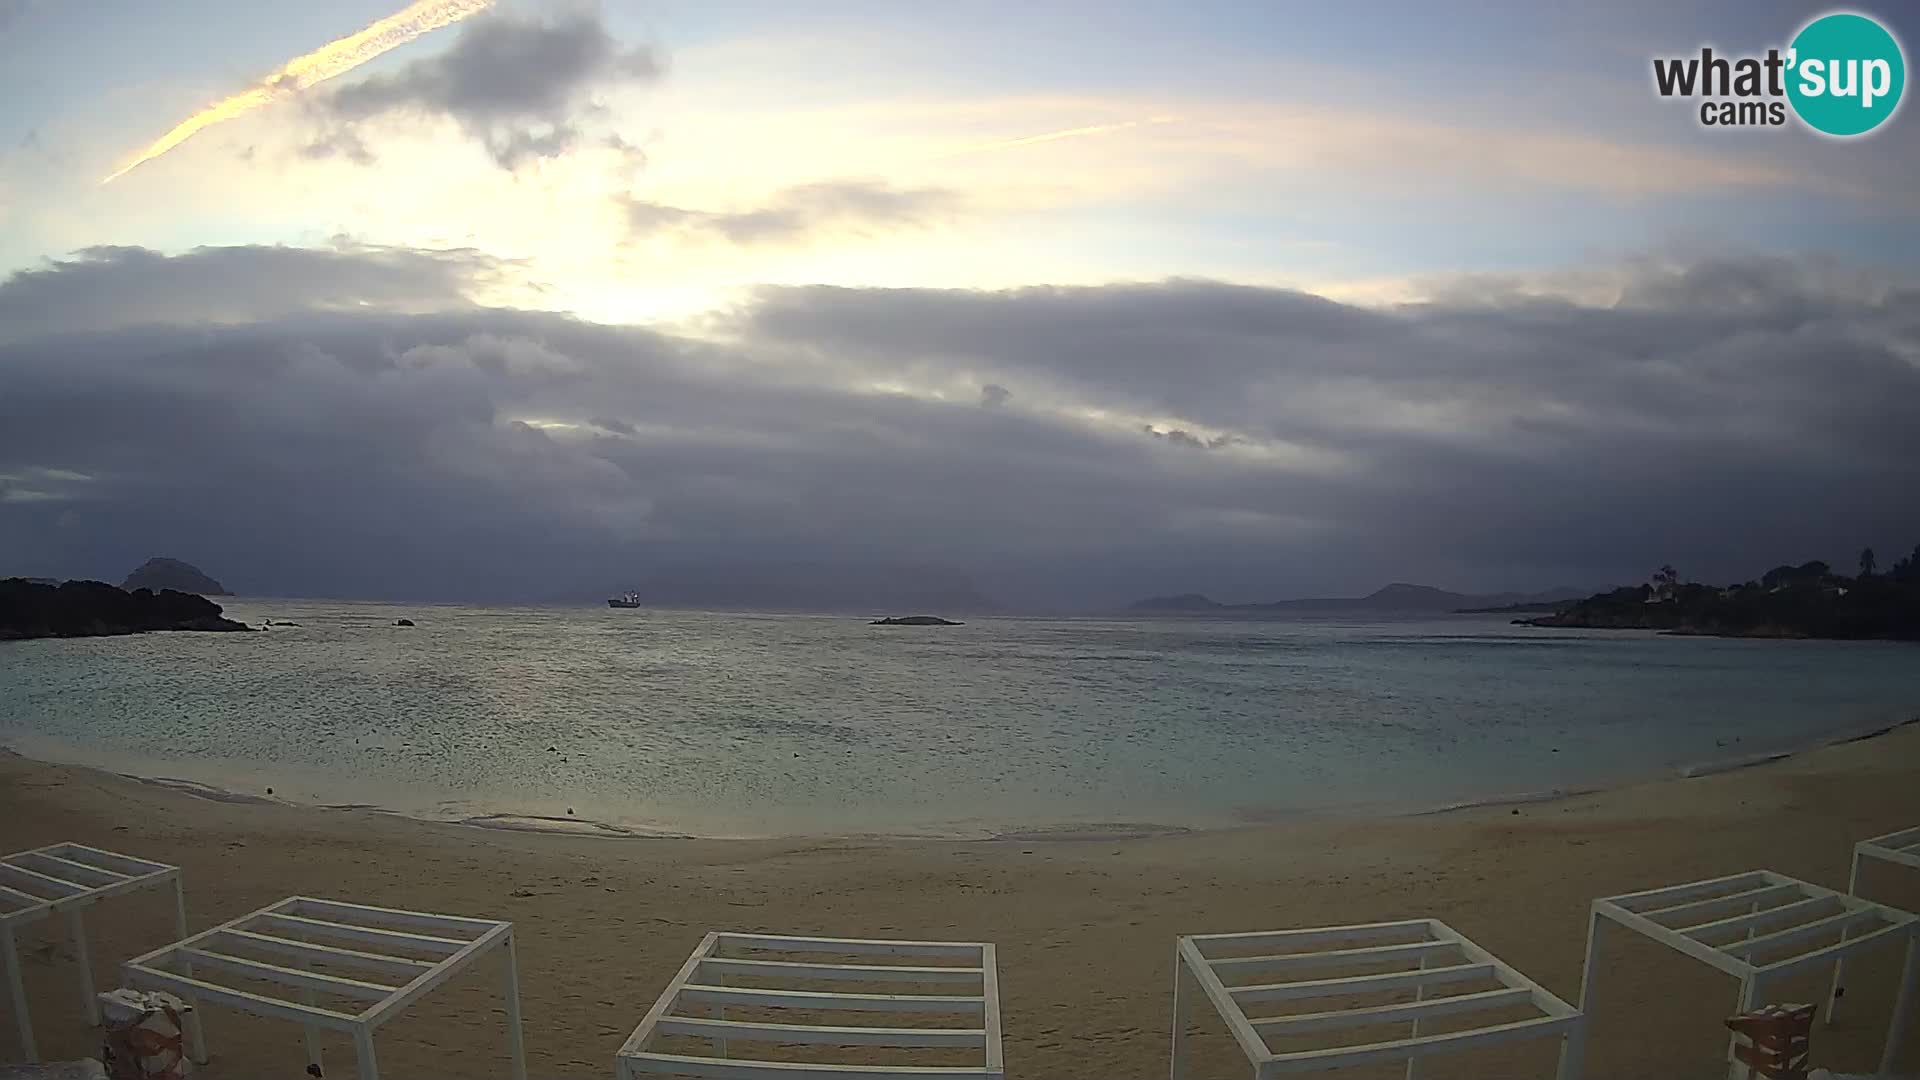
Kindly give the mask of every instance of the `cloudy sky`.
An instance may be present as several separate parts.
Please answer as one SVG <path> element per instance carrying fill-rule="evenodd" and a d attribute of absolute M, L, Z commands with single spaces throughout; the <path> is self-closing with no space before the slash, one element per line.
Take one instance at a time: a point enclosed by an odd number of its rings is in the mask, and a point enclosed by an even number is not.
<path fill-rule="evenodd" d="M 1867 139 L 1827 140 L 1797 127 L 1714 132 L 1651 90 L 1651 57 L 1781 46 L 1820 6 L 1782 4 L 965 4 L 419 0 L 270 4 L 226 0 L 0 0 L 0 573 L 117 577 L 153 553 L 188 558 L 241 592 L 498 600 L 590 597 L 685 567 L 886 566 L 965 576 L 1010 606 L 1087 608 L 1188 589 L 1235 601 L 1368 590 L 1390 579 L 1485 591 L 1635 581 L 1664 561 L 1705 580 L 1751 576 L 1780 560 L 1908 550 L 1920 537 L 1920 132 L 1910 108 Z M 1911 12 L 1888 4 L 1881 19 L 1911 41 Z"/>

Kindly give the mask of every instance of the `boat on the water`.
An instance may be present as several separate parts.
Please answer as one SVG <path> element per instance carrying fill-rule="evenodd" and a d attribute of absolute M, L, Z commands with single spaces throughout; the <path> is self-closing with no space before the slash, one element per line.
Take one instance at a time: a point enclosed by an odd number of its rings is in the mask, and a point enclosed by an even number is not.
<path fill-rule="evenodd" d="M 627 592 L 618 597 L 608 599 L 607 603 L 610 608 L 638 608 L 642 606 L 639 594 L 632 592 Z"/>

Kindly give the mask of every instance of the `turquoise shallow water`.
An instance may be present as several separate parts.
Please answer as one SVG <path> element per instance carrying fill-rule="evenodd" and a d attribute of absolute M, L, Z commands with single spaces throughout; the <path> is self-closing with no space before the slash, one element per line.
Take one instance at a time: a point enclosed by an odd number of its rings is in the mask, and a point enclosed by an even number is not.
<path fill-rule="evenodd" d="M 1309 813 L 1408 809 L 1643 778 L 1688 765 L 1816 744 L 1920 715 L 1920 649 L 1902 644 L 1710 640 L 1510 627 L 1504 618 L 1176 620 L 980 618 L 954 628 L 872 627 L 859 618 L 576 608 L 485 608 L 241 599 L 226 604 L 232 617 L 302 624 L 253 635 L 187 634 L 0 644 L 0 741 L 30 754 L 321 804 L 368 803 L 449 819 L 496 813 L 584 817 L 638 828 L 716 835 L 876 832 L 963 835 L 1093 823 L 1207 827 Z"/>

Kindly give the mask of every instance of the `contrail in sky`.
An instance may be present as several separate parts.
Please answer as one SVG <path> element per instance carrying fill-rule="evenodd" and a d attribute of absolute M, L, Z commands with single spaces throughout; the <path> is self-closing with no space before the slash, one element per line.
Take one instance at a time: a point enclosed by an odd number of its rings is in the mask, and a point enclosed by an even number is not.
<path fill-rule="evenodd" d="M 1106 134 L 1143 126 L 1173 122 L 1173 117 L 1153 117 L 1153 118 L 1078 127 L 1022 137 L 993 141 L 966 147 L 940 155 L 939 159 L 1015 148 L 1066 139 Z"/>
<path fill-rule="evenodd" d="M 491 7 L 496 0 L 416 0 L 402 10 L 292 60 L 254 86 L 211 105 L 190 116 L 102 181 L 103 185 L 168 152 L 207 127 L 241 116 L 287 95 L 345 73 L 427 33 L 475 15 Z"/>

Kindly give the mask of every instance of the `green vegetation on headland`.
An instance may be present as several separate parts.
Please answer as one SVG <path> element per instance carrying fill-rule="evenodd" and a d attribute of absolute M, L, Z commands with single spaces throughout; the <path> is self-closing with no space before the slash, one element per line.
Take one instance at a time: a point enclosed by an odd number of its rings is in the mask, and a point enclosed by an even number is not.
<path fill-rule="evenodd" d="M 147 589 L 124 590 L 99 581 L 71 581 L 55 586 L 18 578 L 0 579 L 0 640 L 116 635 L 161 630 L 238 631 L 250 629 L 243 624 L 223 617 L 221 606 L 202 597 L 169 589 L 157 593 Z"/>
<path fill-rule="evenodd" d="M 1675 634 L 1750 637 L 1920 640 L 1920 545 L 1882 574 L 1871 548 L 1861 552 L 1857 576 L 1835 574 L 1827 563 L 1815 560 L 1795 566 L 1780 565 L 1754 581 L 1722 587 L 1680 581 L 1672 566 L 1663 567 L 1648 584 L 1597 594 L 1550 615 L 1514 621 L 1519 626 L 1649 629 Z"/>

